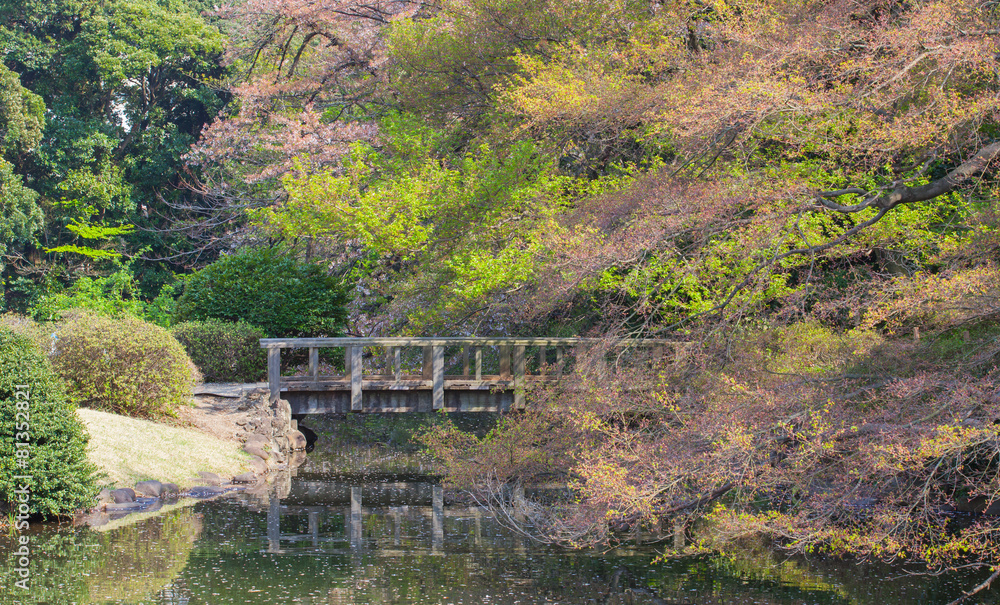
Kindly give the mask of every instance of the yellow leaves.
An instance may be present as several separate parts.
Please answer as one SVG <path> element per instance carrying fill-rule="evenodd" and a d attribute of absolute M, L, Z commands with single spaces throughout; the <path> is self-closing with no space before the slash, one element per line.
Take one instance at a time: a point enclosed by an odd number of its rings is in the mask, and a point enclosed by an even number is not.
<path fill-rule="evenodd" d="M 579 429 L 585 432 L 605 432 L 609 427 L 608 423 L 599 415 L 595 411 L 580 409 L 571 409 L 569 413 L 571 417 Z"/>
<path fill-rule="evenodd" d="M 962 269 L 936 274 L 922 272 L 912 276 L 897 276 L 876 294 L 876 299 L 865 314 L 860 329 L 869 329 L 881 324 L 890 331 L 899 329 L 904 324 L 915 322 L 926 325 L 930 323 L 939 327 L 945 327 L 964 320 L 981 311 L 980 299 L 987 303 L 995 297 L 1000 279 L 1000 270 L 994 265 L 989 264 L 967 269 Z"/>
<path fill-rule="evenodd" d="M 358 239 L 371 249 L 380 253 L 413 254 L 427 242 L 429 230 L 424 223 L 433 209 L 435 186 L 443 179 L 434 163 L 427 163 L 414 175 L 385 187 L 361 187 L 372 171 L 362 160 L 351 164 L 344 175 L 329 169 L 313 175 L 301 171 L 286 176 L 283 181 L 289 199 L 279 208 L 260 211 L 253 216 L 257 222 L 290 235 L 319 237 L 335 235 L 348 239 Z"/>
<path fill-rule="evenodd" d="M 570 45 L 562 49 L 554 60 L 548 61 L 525 55 L 517 55 L 514 59 L 521 71 L 498 87 L 500 105 L 508 111 L 525 118 L 525 126 L 565 128 L 612 129 L 640 120 L 647 107 L 653 105 L 652 88 L 644 83 L 630 68 L 628 62 L 642 62 L 635 57 Z"/>
<path fill-rule="evenodd" d="M 943 425 L 937 427 L 932 436 L 921 439 L 915 451 L 916 455 L 928 460 L 935 460 L 947 456 L 959 455 L 977 443 L 990 438 L 996 438 L 998 430 L 991 428 L 966 427 L 954 425 Z"/>

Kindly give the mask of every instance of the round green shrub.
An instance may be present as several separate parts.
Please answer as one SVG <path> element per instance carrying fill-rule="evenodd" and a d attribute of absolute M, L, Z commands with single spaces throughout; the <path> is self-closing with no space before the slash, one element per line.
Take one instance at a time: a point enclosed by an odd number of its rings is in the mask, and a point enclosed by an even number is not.
<path fill-rule="evenodd" d="M 261 329 L 244 322 L 231 322 L 215 319 L 209 319 L 204 321 L 185 322 L 173 327 L 172 334 L 182 345 L 207 382 L 254 382 L 263 379 L 266 375 L 266 351 L 260 347 L 259 340 L 265 336 Z"/>
<path fill-rule="evenodd" d="M 85 311 L 76 311 L 67 314 L 57 333 L 53 365 L 67 384 L 69 397 L 81 405 L 114 413 L 140 417 L 154 417 L 176 414 L 177 407 L 190 401 L 196 370 L 181 344 L 165 329 L 129 315 L 112 318 Z"/>
<path fill-rule="evenodd" d="M 75 413 L 75 406 L 67 402 L 62 386 L 46 357 L 31 340 L 4 327 L 0 327 L 0 508 L 16 513 L 20 488 L 25 485 L 29 488 L 28 501 L 30 514 L 48 517 L 68 514 L 92 503 L 96 493 L 95 468 L 87 459 L 86 448 L 88 438 L 85 429 Z M 17 443 L 27 443 L 27 457 L 19 457 Z M 28 480 L 17 478 L 21 476 L 30 476 Z"/>
<path fill-rule="evenodd" d="M 268 337 L 332 336 L 341 335 L 346 318 L 346 293 L 340 281 L 328 275 L 323 267 L 314 263 L 300 261 L 272 248 L 246 250 L 224 257 L 189 276 L 176 306 L 176 320 L 181 321 L 204 320 L 212 318 L 230 321 L 242 320 L 261 328 Z"/>
<path fill-rule="evenodd" d="M 39 351 L 46 354 L 51 350 L 52 344 L 52 330 L 35 321 L 32 317 L 9 312 L 0 316 L 0 327 L 7 328 L 16 334 L 26 337 L 33 342 Z"/>

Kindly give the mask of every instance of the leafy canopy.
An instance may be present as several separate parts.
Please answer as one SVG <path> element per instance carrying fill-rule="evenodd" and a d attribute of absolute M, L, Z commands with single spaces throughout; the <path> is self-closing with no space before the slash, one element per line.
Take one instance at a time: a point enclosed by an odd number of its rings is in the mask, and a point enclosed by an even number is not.
<path fill-rule="evenodd" d="M 283 179 L 288 198 L 281 205 L 252 213 L 254 220 L 274 236 L 356 242 L 383 263 L 373 270 L 396 284 L 410 282 L 391 294 L 400 306 L 408 306 L 407 319 L 416 328 L 443 323 L 467 313 L 470 307 L 507 289 L 516 288 L 533 279 L 537 266 L 551 256 L 548 247 L 553 240 L 576 236 L 557 222 L 555 218 L 579 198 L 619 185 L 615 177 L 592 181 L 559 174 L 554 161 L 529 140 L 496 149 L 484 143 L 457 154 L 443 151 L 447 136 L 421 124 L 413 116 L 398 114 L 382 122 L 384 144 L 379 150 L 359 142 L 340 168 L 311 173 L 303 167 Z"/>

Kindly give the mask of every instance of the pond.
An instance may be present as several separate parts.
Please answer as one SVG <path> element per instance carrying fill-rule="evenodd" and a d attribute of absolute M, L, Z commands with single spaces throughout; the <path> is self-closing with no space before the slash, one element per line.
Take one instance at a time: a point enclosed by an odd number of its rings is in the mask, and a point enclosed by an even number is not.
<path fill-rule="evenodd" d="M 485 509 L 446 502 L 441 487 L 416 476 L 347 477 L 328 472 L 329 465 L 317 457 L 299 469 L 295 477 L 265 491 L 233 493 L 214 501 L 180 501 L 166 512 L 147 518 L 125 518 L 97 530 L 84 527 L 42 528 L 32 533 L 32 587 L 29 599 L 13 588 L 10 565 L 1 572 L 0 603 L 134 603 L 191 605 L 296 603 L 317 604 L 367 603 L 374 604 L 664 604 L 944 604 L 955 598 L 986 574 L 955 574 L 945 577 L 912 576 L 900 569 L 856 566 L 840 561 L 786 559 L 766 549 L 751 549 L 727 558 L 703 556 L 656 562 L 656 545 L 604 551 L 571 552 L 536 544 L 499 524 Z M 999 603 L 995 594 L 979 594 L 975 603 Z M 10 537 L 1 537 L 0 549 L 13 549 Z"/>

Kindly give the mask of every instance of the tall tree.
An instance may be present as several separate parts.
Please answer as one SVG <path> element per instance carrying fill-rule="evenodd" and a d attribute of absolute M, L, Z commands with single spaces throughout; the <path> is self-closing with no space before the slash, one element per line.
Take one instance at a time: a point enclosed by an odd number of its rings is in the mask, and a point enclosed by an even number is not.
<path fill-rule="evenodd" d="M 184 3 L 141 0 L 35 2 L 31 0 L 16 0 L 0 6 L 0 34 L 4 47 L 4 65 L 20 77 L 22 85 L 44 101 L 48 114 L 39 147 L 16 168 L 39 195 L 39 203 L 46 211 L 46 228 L 38 234 L 37 242 L 18 251 L 6 277 L 44 275 L 61 265 L 88 271 L 89 262 L 78 255 L 45 254 L 41 251 L 79 245 L 97 246 L 79 226 L 115 226 L 124 224 L 157 227 L 164 199 L 176 197 L 181 158 L 223 102 L 211 85 L 221 76 L 222 35 Z M 131 247 L 163 245 L 159 240 L 137 232 L 131 239 Z"/>
<path fill-rule="evenodd" d="M 21 86 L 18 75 L 0 64 L 0 209 L 0 272 L 4 269 L 3 256 L 10 248 L 30 242 L 34 234 L 42 227 L 43 214 L 37 203 L 38 193 L 24 184 L 22 177 L 16 171 L 36 149 L 41 139 L 44 122 L 44 104 L 41 98 Z"/>
<path fill-rule="evenodd" d="M 606 226 L 604 244 L 566 252 L 564 266 L 576 266 L 575 284 L 605 272 L 630 307 L 673 321 L 740 302 L 764 304 L 786 295 L 800 295 L 809 278 L 850 258 L 859 260 L 873 249 L 895 250 L 896 260 L 915 267 L 952 246 L 952 238 L 970 234 L 969 224 L 985 218 L 971 202 L 994 195 L 987 177 L 1000 148 L 995 142 L 998 84 L 991 57 L 997 41 L 997 14 L 990 3 L 776 2 L 708 3 L 684 12 L 685 3 L 664 5 L 665 15 L 686 37 L 662 35 L 596 47 L 566 45 L 548 59 L 518 59 L 523 69 L 500 94 L 501 104 L 520 120 L 518 133 L 561 142 L 564 150 L 604 134 L 626 133 L 663 152 L 669 166 L 638 180 L 632 188 L 580 207 L 575 220 Z"/>

